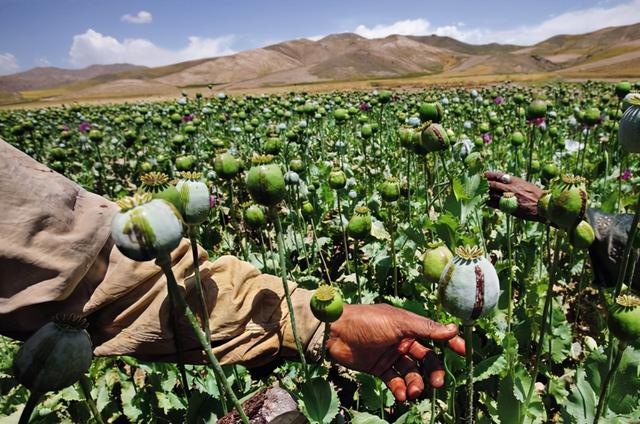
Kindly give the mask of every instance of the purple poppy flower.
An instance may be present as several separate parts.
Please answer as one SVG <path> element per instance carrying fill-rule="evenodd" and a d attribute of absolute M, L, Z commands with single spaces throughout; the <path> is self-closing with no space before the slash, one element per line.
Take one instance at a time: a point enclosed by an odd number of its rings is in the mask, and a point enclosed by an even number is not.
<path fill-rule="evenodd" d="M 359 108 L 360 110 L 365 112 L 370 110 L 370 105 L 366 102 L 362 102 L 359 106 Z"/>
<path fill-rule="evenodd" d="M 486 133 L 482 135 L 482 139 L 485 144 L 491 144 L 492 142 L 492 137 L 490 133 Z"/>
<path fill-rule="evenodd" d="M 81 133 L 84 133 L 90 130 L 91 126 L 91 124 L 87 122 L 84 122 L 80 124 L 78 128 Z"/>
<path fill-rule="evenodd" d="M 494 98 L 493 101 L 495 105 L 501 105 L 504 101 L 504 99 L 500 96 L 498 96 Z"/>
<path fill-rule="evenodd" d="M 632 172 L 627 168 L 620 177 L 620 179 L 624 181 L 628 181 L 631 177 L 632 176 Z"/>
<path fill-rule="evenodd" d="M 210 194 L 210 208 L 213 209 L 215 208 L 217 200 L 215 194 Z"/>
<path fill-rule="evenodd" d="M 189 114 L 183 116 L 182 121 L 183 123 L 190 122 L 193 120 L 193 115 Z"/>
<path fill-rule="evenodd" d="M 68 124 L 67 126 L 66 124 L 62 126 L 62 131 L 69 131 L 69 129 Z"/>

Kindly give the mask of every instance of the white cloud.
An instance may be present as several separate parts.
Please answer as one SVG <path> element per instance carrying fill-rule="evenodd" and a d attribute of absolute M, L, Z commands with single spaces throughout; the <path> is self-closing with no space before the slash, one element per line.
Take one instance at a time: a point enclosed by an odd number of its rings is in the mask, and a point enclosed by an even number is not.
<path fill-rule="evenodd" d="M 0 53 L 0 75 L 6 75 L 18 72 L 20 68 L 17 59 L 13 54 L 9 53 Z"/>
<path fill-rule="evenodd" d="M 517 44 L 533 44 L 559 34 L 577 34 L 594 31 L 609 26 L 617 26 L 633 24 L 640 21 L 640 0 L 631 0 L 626 3 L 609 6 L 603 5 L 566 12 L 543 21 L 537 24 L 501 30 L 482 28 L 470 28 L 461 22 L 451 25 L 433 27 L 429 21 L 421 18 L 398 21 L 387 25 L 381 24 L 370 27 L 360 25 L 353 31 L 357 34 L 367 38 L 382 38 L 392 34 L 407 35 L 434 35 L 447 36 L 466 42 L 478 44 L 495 42 Z"/>
<path fill-rule="evenodd" d="M 233 54 L 231 45 L 234 40 L 234 36 L 227 36 L 216 38 L 206 38 L 193 36 L 189 37 L 187 46 L 178 50 L 170 50 L 157 46 L 151 41 L 144 39 L 125 39 L 121 41 L 113 37 L 102 34 L 89 28 L 84 34 L 75 35 L 69 53 L 69 58 L 72 65 L 79 66 L 86 66 L 94 64 L 126 63 L 149 66 L 160 66 L 189 60 Z"/>
<path fill-rule="evenodd" d="M 491 41 L 506 43 L 527 44 L 538 42 L 555 35 L 562 34 L 576 34 L 594 31 L 606 27 L 628 25 L 640 22 L 640 0 L 633 0 L 626 3 L 615 5 L 610 7 L 600 6 L 567 12 L 548 19 L 537 25 L 520 27 L 512 30 L 488 33 L 486 38 Z"/>
<path fill-rule="evenodd" d="M 41 57 L 36 60 L 36 62 L 37 66 L 46 67 L 48 67 L 52 65 L 50 61 L 45 57 Z"/>
<path fill-rule="evenodd" d="M 126 14 L 121 17 L 121 21 L 130 23 L 139 24 L 144 24 L 151 23 L 153 18 L 151 13 L 146 11 L 139 11 L 136 15 Z"/>
<path fill-rule="evenodd" d="M 395 22 L 389 25 L 380 24 L 368 29 L 365 25 L 360 25 L 355 29 L 354 33 L 366 38 L 383 38 L 389 35 L 395 34 L 400 35 L 424 35 L 433 33 L 430 23 L 427 20 L 419 18 L 421 19 L 409 19 Z"/>
<path fill-rule="evenodd" d="M 317 41 L 325 37 L 327 35 L 325 34 L 321 35 L 317 35 L 306 37 L 304 37 L 308 40 L 313 41 Z"/>

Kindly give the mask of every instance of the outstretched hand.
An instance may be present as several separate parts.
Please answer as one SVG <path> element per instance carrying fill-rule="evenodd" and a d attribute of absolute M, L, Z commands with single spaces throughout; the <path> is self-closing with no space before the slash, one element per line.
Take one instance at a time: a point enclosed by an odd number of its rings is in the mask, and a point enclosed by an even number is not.
<path fill-rule="evenodd" d="M 449 346 L 458 354 L 464 355 L 465 347 L 463 339 L 458 336 L 458 328 L 456 324 L 443 325 L 408 311 L 384 304 L 374 305 L 345 305 L 342 317 L 332 324 L 327 349 L 331 358 L 340 364 L 354 370 L 370 373 L 381 378 L 389 388 L 398 401 L 417 398 L 423 393 L 425 384 L 421 375 L 428 376 L 431 387 L 440 388 L 444 383 L 445 370 L 432 349 L 421 344 L 416 339 L 428 339 L 436 341 L 448 341 Z"/>
<path fill-rule="evenodd" d="M 520 178 L 498 171 L 487 171 L 485 176 L 489 184 L 489 201 L 486 203 L 491 207 L 498 208 L 500 199 L 505 192 L 514 192 L 518 201 L 518 208 L 512 215 L 526 220 L 543 222 L 547 221 L 537 213 L 537 202 L 544 192 L 539 187 Z"/>

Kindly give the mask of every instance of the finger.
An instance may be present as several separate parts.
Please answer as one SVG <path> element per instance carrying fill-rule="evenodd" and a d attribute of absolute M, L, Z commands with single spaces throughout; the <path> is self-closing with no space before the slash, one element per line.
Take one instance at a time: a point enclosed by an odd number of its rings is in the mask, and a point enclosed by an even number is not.
<path fill-rule="evenodd" d="M 397 374 L 394 370 L 390 368 L 386 372 L 382 374 L 381 378 L 389 389 L 393 394 L 397 401 L 402 402 L 406 400 L 407 396 L 406 389 L 406 385 L 404 379 Z"/>
<path fill-rule="evenodd" d="M 500 181 L 500 179 L 504 173 L 500 171 L 486 171 L 484 175 L 485 175 L 485 178 L 489 181 Z"/>
<path fill-rule="evenodd" d="M 444 382 L 445 372 L 441 363 L 434 352 L 432 351 L 427 354 L 424 360 L 425 374 L 429 375 L 429 381 L 432 387 L 439 388 L 443 386 Z"/>
<path fill-rule="evenodd" d="M 410 350 L 414 343 L 416 343 L 415 339 L 413 338 L 403 338 L 398 345 L 398 346 L 397 350 L 400 355 L 406 355 Z"/>
<path fill-rule="evenodd" d="M 465 355 L 465 343 L 463 338 L 459 336 L 452 338 L 448 343 L 450 348 L 455 352 L 460 355 L 463 356 Z"/>
<path fill-rule="evenodd" d="M 406 393 L 407 399 L 414 399 L 420 396 L 424 389 L 424 382 L 419 372 L 416 362 L 412 360 L 409 356 L 403 356 L 396 362 L 395 367 L 396 370 L 402 377 L 403 375 L 406 387 Z"/>
<path fill-rule="evenodd" d="M 450 339 L 458 334 L 458 327 L 454 324 L 450 324 L 444 325 L 416 314 L 407 311 L 406 319 L 401 320 L 400 324 L 404 330 L 403 332 L 408 336 L 413 336 L 417 338 L 425 338 L 440 341 L 445 341 Z"/>
<path fill-rule="evenodd" d="M 514 190 L 514 186 L 510 185 L 512 183 L 507 183 L 495 181 L 490 181 L 489 184 L 490 193 L 494 193 L 502 195 L 502 194 L 506 192 L 512 191 Z"/>
<path fill-rule="evenodd" d="M 417 368 L 415 368 L 407 373 L 404 378 L 405 384 L 407 388 L 406 391 L 407 399 L 413 400 L 421 396 L 424 390 L 424 381 Z"/>
<path fill-rule="evenodd" d="M 415 342 L 408 351 L 407 354 L 409 357 L 416 361 L 421 362 L 426 356 L 431 349 L 428 348 L 417 342 Z"/>

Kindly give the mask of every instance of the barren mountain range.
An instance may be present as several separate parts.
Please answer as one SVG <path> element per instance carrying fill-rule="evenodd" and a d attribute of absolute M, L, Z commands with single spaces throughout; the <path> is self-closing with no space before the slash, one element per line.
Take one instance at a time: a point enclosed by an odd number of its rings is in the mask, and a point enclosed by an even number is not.
<path fill-rule="evenodd" d="M 211 83 L 215 90 L 237 91 L 261 88 L 335 82 L 430 77 L 459 77 L 536 75 L 578 78 L 640 78 L 640 23 L 632 25 L 606 28 L 582 35 L 559 35 L 531 46 L 502 45 L 498 44 L 475 45 L 440 36 L 407 36 L 393 35 L 380 39 L 367 39 L 351 33 L 329 35 L 317 41 L 299 39 L 241 52 L 233 55 L 180 63 L 163 67 L 151 68 L 123 64 L 91 66 L 80 70 L 69 70 L 57 68 L 37 68 L 17 74 L 0 77 L 0 102 L 8 103 L 36 100 L 76 100 L 105 98 L 174 95 L 184 88 L 204 88 Z"/>

